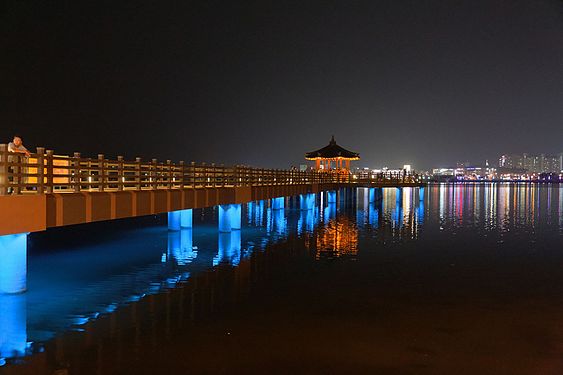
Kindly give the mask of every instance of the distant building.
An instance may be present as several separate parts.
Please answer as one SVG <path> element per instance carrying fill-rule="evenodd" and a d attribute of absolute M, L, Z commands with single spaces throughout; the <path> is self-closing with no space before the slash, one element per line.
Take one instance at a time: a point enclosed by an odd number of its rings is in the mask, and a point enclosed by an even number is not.
<path fill-rule="evenodd" d="M 533 173 L 537 174 L 542 173 L 560 173 L 563 169 L 563 155 L 561 154 L 557 155 L 533 154 L 524 153 L 522 154 L 502 155 L 499 159 L 499 167 L 505 169 L 513 169 L 524 170 L 528 173 Z"/>

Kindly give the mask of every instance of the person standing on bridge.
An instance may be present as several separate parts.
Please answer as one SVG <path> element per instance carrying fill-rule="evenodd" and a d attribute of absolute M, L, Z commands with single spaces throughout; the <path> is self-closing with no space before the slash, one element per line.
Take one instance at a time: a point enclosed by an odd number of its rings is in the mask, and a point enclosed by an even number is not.
<path fill-rule="evenodd" d="M 16 153 L 25 154 L 26 158 L 30 156 L 30 153 L 24 145 L 21 137 L 17 135 L 13 137 L 13 141 L 8 144 L 8 151 L 14 153 Z"/>
<path fill-rule="evenodd" d="M 23 144 L 22 138 L 17 135 L 13 137 L 13 141 L 8 144 L 8 152 L 18 154 L 18 156 L 22 155 L 28 158 L 31 154 Z M 22 178 L 18 176 L 20 173 L 20 169 L 23 173 L 27 172 L 25 168 L 21 168 L 17 165 L 10 168 L 10 171 L 13 175 L 12 181 L 17 184 L 24 183 L 26 181 L 25 177 Z M 9 157 L 8 160 L 10 162 L 23 162 L 20 157 Z M 14 189 L 10 188 L 9 193 L 11 193 L 15 190 L 18 194 L 21 190 L 21 187 L 18 186 Z"/>

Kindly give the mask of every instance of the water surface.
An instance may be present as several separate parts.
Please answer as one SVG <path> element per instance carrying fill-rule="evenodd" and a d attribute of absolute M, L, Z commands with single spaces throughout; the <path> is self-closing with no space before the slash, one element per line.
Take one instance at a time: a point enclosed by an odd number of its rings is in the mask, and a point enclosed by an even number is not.
<path fill-rule="evenodd" d="M 365 190 L 340 195 L 337 205 L 330 205 L 319 195 L 315 210 L 300 210 L 292 199 L 284 210 L 272 210 L 266 200 L 244 206 L 243 230 L 218 234 L 214 209 L 194 211 L 194 229 L 168 233 L 162 217 L 59 229 L 30 235 L 28 293 L 18 296 L 2 297 L 1 306 L 5 362 L 0 372 L 50 374 L 57 370 L 72 374 L 169 373 L 289 373 L 466 374 L 558 374 L 563 373 L 563 188 L 558 185 L 512 184 L 445 184 L 428 186 L 422 195 L 417 189 L 384 189 L 383 200 L 371 204 Z"/>

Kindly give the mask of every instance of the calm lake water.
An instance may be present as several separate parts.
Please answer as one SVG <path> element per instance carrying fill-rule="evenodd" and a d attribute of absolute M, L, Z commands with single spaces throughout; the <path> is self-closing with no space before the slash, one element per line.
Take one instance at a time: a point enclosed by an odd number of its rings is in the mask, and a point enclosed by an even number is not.
<path fill-rule="evenodd" d="M 27 294 L 0 297 L 0 374 L 89 374 L 248 373 L 491 374 L 563 374 L 563 185 L 506 184 L 429 185 L 421 195 L 418 189 L 384 189 L 382 201 L 370 204 L 365 189 L 340 195 L 337 204 L 326 204 L 326 196 L 318 196 L 315 210 L 301 211 L 295 198 L 288 199 L 284 210 L 272 210 L 267 200 L 243 206 L 243 230 L 225 234 L 217 231 L 216 209 L 194 210 L 194 229 L 169 233 L 164 216 L 55 229 L 29 235 Z"/>

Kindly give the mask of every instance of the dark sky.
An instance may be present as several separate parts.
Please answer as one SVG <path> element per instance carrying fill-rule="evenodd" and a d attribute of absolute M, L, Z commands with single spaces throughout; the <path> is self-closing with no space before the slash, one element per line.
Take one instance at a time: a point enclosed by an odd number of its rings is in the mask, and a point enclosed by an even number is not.
<path fill-rule="evenodd" d="M 453 164 L 457 161 L 496 160 L 501 152 L 563 152 L 563 1 L 553 0 L 510 0 L 266 1 L 0 1 L 0 135 L 7 143 L 14 132 L 21 133 L 28 147 L 45 146 L 61 153 L 80 151 L 85 155 L 103 154 L 116 156 L 233 163 L 280 167 L 303 163 L 303 153 L 326 145 L 333 133 L 340 144 L 362 155 L 361 166 L 400 166 L 408 162 L 420 169 Z"/>

